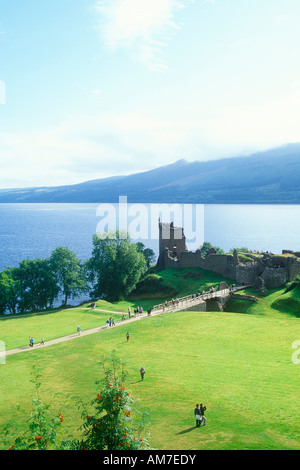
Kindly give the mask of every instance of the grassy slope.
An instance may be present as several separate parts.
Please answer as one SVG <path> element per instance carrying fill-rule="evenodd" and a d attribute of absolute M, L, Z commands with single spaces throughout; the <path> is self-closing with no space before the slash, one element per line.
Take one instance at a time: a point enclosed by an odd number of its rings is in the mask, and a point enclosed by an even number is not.
<path fill-rule="evenodd" d="M 97 357 L 114 349 L 120 357 L 129 361 L 129 385 L 135 398 L 140 400 L 140 407 L 150 412 L 151 422 L 147 429 L 151 432 L 151 446 L 161 449 L 239 449 L 253 448 L 264 449 L 300 448 L 298 393 L 299 368 L 291 362 L 291 344 L 295 338 L 295 329 L 299 328 L 297 319 L 273 319 L 264 316 L 215 313 L 178 313 L 145 319 L 130 325 L 131 340 L 127 344 L 125 336 L 128 326 L 123 326 L 30 353 L 8 357 L 6 365 L 1 367 L 0 423 L 8 420 L 11 414 L 17 417 L 19 413 L 13 408 L 16 404 L 29 408 L 32 386 L 29 381 L 31 368 L 34 364 L 42 368 L 44 392 L 78 395 L 88 400 L 96 395 L 94 384 L 98 377 Z M 193 410 L 195 403 L 201 401 L 207 404 L 208 427 L 199 429 L 194 428 Z M 75 433 L 80 423 L 79 414 L 71 397 L 63 410 L 68 426 Z M 138 370 L 142 364 L 146 369 L 145 381 L 141 383 Z M 27 417 L 22 414 L 18 417 L 24 421 Z"/>
<path fill-rule="evenodd" d="M 159 297 L 160 293 L 158 291 L 157 298 L 148 298 L 110 303 L 103 300 L 96 301 L 96 310 L 91 310 L 89 304 L 76 308 L 71 308 L 63 310 L 53 310 L 52 312 L 0 317 L 0 340 L 5 342 L 7 350 L 27 345 L 29 336 L 33 337 L 38 344 L 43 336 L 46 341 L 59 337 L 75 333 L 78 325 L 84 330 L 96 327 L 103 326 L 109 317 L 114 318 L 116 322 L 121 320 L 121 312 L 126 313 L 129 306 L 133 309 L 139 305 L 142 305 L 145 311 L 150 307 L 163 302 L 166 298 Z M 216 286 L 224 278 L 213 273 L 199 269 L 192 270 L 188 269 L 177 270 L 173 269 L 168 269 L 157 274 L 168 284 L 171 284 L 176 290 L 179 296 L 184 296 L 197 291 L 199 289 L 204 289 L 208 290 L 211 285 Z M 108 313 L 111 312 L 120 312 L 120 313 Z M 101 312 L 103 310 L 108 312 Z"/>
<path fill-rule="evenodd" d="M 0 411 L 0 423 L 6 422 L 12 415 L 24 421 L 27 417 L 13 409 L 18 403 L 25 408 L 30 408 L 32 385 L 29 380 L 32 366 L 38 364 L 43 372 L 44 394 L 61 392 L 63 399 L 67 394 L 78 395 L 88 400 L 94 397 L 94 384 L 98 377 L 97 357 L 115 349 L 120 357 L 129 361 L 129 385 L 136 399 L 140 399 L 140 408 L 150 411 L 151 421 L 147 429 L 151 432 L 151 446 L 161 449 L 300 449 L 300 416 L 298 404 L 299 390 L 299 367 L 291 362 L 292 342 L 300 337 L 299 320 L 289 311 L 283 314 L 272 307 L 278 298 L 282 299 L 284 290 L 274 291 L 249 308 L 250 315 L 235 313 L 173 313 L 147 319 L 130 324 L 131 339 L 127 344 L 125 336 L 127 329 L 125 325 L 37 351 L 8 357 L 6 366 L 0 366 L 1 382 Z M 75 433 L 81 422 L 74 401 L 70 398 L 63 408 L 67 426 Z M 208 426 L 197 430 L 194 426 L 193 408 L 198 401 L 206 402 Z M 98 314 L 89 311 L 80 313 L 92 323 Z M 141 365 L 146 367 L 145 381 L 141 383 L 138 372 Z M 55 314 L 51 314 L 48 321 L 57 324 Z M 11 320 L 11 328 L 21 320 Z M 175 273 L 164 273 L 170 277 L 176 278 Z M 31 324 L 36 316 L 27 319 Z"/>
<path fill-rule="evenodd" d="M 300 316 L 300 286 L 298 286 L 286 293 L 284 291 L 281 296 L 279 296 L 273 301 L 272 306 L 274 308 L 284 313 L 287 312 L 299 318 Z"/>

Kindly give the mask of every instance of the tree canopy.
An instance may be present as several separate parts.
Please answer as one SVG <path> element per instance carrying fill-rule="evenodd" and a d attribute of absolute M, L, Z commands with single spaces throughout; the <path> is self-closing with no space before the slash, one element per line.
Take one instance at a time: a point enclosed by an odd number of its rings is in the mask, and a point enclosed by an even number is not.
<path fill-rule="evenodd" d="M 80 296 L 86 289 L 87 284 L 81 262 L 71 250 L 65 247 L 57 247 L 52 253 L 49 262 L 56 279 L 56 282 L 60 291 L 64 297 L 64 305 L 66 306 L 69 298 L 75 298 Z"/>
<path fill-rule="evenodd" d="M 91 257 L 86 264 L 93 287 L 91 294 L 94 298 L 103 298 L 107 300 L 114 301 L 123 300 L 134 288 L 146 270 L 146 261 L 143 253 L 139 252 L 135 243 L 132 242 L 128 234 L 124 234 L 117 231 L 114 238 L 109 232 L 104 236 L 94 235 L 93 240 L 93 249 Z"/>

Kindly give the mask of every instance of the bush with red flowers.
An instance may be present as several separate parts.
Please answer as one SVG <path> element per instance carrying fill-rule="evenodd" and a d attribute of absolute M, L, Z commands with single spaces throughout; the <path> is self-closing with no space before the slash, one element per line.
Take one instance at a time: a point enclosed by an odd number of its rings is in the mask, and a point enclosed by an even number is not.
<path fill-rule="evenodd" d="M 141 436 L 144 426 L 147 413 L 140 415 L 136 412 L 136 418 L 133 417 L 133 405 L 134 401 L 130 393 L 125 387 L 126 375 L 125 364 L 122 360 L 117 359 L 113 353 L 110 357 L 102 359 L 103 379 L 95 383 L 101 388 L 95 398 L 88 405 L 81 405 L 84 422 L 82 426 L 84 437 L 78 444 L 78 448 L 83 448 L 93 450 L 134 450 L 149 449 L 148 439 Z M 87 412 L 87 406 L 94 407 L 93 414 Z"/>

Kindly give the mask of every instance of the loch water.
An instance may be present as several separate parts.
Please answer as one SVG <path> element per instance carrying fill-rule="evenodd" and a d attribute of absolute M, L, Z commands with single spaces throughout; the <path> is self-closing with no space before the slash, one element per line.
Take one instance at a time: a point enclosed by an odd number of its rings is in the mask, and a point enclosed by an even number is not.
<path fill-rule="evenodd" d="M 47 258 L 56 247 L 61 246 L 68 247 L 83 261 L 91 256 L 93 245 L 92 240 L 99 227 L 100 223 L 104 221 L 104 207 L 99 212 L 99 204 L 68 204 L 48 203 L 46 204 L 0 204 L 0 271 L 12 266 L 16 266 L 24 259 Z M 203 231 L 204 241 L 208 241 L 226 251 L 236 247 L 246 247 L 251 250 L 268 251 L 275 253 L 281 253 L 283 249 L 300 251 L 300 205 L 203 205 L 204 217 L 197 220 L 197 212 L 192 210 L 192 216 L 196 220 L 190 221 L 195 233 Z M 135 212 L 131 210 L 132 206 L 128 203 L 128 225 L 130 229 L 130 220 L 138 231 L 138 222 L 141 226 L 140 234 L 142 238 L 133 240 L 143 242 L 145 246 L 151 248 L 158 256 L 158 244 L 157 233 L 153 236 L 152 226 L 158 227 L 158 219 L 151 220 L 151 204 L 134 205 Z M 195 249 L 195 242 L 187 237 L 187 245 L 189 249 Z M 119 204 L 114 204 L 116 218 L 118 226 Z"/>

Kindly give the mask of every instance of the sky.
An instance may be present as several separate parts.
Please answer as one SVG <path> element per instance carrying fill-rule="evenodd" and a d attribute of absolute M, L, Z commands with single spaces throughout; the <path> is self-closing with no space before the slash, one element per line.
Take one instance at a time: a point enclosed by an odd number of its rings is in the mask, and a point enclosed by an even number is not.
<path fill-rule="evenodd" d="M 294 142 L 300 142 L 300 0 L 41 0 L 0 0 L 0 189 L 74 184 L 89 180 L 145 171 L 183 159 L 190 161 L 203 161 L 244 155 Z"/>

